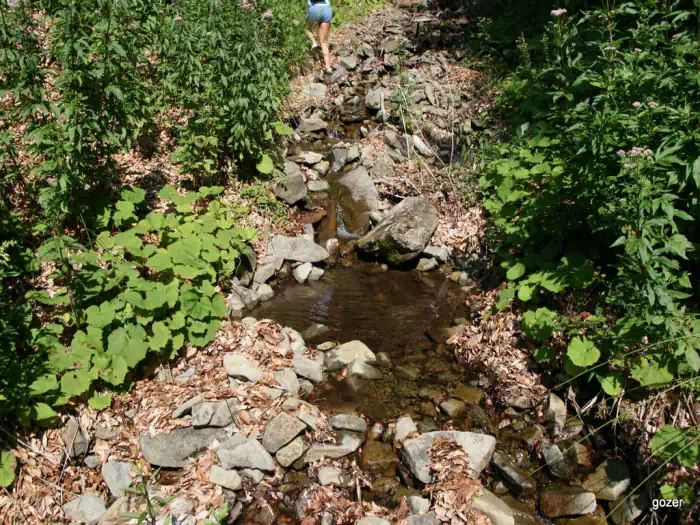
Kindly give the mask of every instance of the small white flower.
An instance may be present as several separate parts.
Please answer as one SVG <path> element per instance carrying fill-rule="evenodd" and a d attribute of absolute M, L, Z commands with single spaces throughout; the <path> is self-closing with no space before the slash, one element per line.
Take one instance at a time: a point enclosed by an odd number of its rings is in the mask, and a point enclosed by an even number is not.
<path fill-rule="evenodd" d="M 641 102 L 637 101 L 636 101 L 631 105 L 636 108 L 640 108 L 642 106 Z"/>
<path fill-rule="evenodd" d="M 651 101 L 648 104 L 649 108 L 654 109 L 658 108 L 659 106 L 659 104 L 657 102 Z"/>
<path fill-rule="evenodd" d="M 561 9 L 556 9 L 551 11 L 551 15 L 555 17 L 559 17 L 562 16 L 567 13 L 567 10 L 564 8 L 559 8 Z"/>
<path fill-rule="evenodd" d="M 636 53 L 640 53 L 643 51 L 639 48 L 634 48 L 634 50 L 632 50 Z"/>

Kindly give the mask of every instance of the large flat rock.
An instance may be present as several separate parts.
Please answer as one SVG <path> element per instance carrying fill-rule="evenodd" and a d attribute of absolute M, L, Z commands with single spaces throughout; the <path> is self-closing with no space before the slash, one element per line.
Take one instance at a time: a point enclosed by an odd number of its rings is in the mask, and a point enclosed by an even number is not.
<path fill-rule="evenodd" d="M 329 256 L 328 252 L 324 248 L 317 244 L 312 240 L 302 237 L 288 237 L 279 235 L 274 237 L 269 244 L 267 252 L 269 256 L 272 256 L 276 259 L 283 259 L 293 261 L 315 263 L 326 260 Z"/>
<path fill-rule="evenodd" d="M 451 431 L 437 431 L 424 434 L 416 438 L 405 440 L 401 452 L 401 456 L 404 462 L 418 479 L 424 483 L 431 483 L 432 475 L 429 467 L 430 463 L 429 450 L 432 446 L 435 438 L 440 437 L 450 438 L 456 441 L 464 449 L 468 456 L 470 468 L 478 474 L 488 465 L 495 450 L 496 441 L 493 436 L 469 432 Z"/>
<path fill-rule="evenodd" d="M 139 439 L 140 450 L 144 458 L 152 465 L 169 468 L 181 468 L 187 465 L 189 458 L 193 458 L 204 452 L 215 440 L 222 442 L 228 438 L 226 430 L 218 428 L 189 428 L 176 429 L 167 434 L 159 434 L 152 438 L 148 433 L 143 433 Z"/>

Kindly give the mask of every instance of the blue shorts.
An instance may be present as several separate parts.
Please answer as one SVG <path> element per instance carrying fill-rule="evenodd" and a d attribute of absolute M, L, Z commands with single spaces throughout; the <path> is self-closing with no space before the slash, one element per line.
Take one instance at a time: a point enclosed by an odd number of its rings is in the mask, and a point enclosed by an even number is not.
<path fill-rule="evenodd" d="M 309 7 L 307 14 L 306 20 L 309 22 L 320 23 L 330 23 L 333 17 L 333 11 L 331 6 L 326 4 L 316 4 Z"/>

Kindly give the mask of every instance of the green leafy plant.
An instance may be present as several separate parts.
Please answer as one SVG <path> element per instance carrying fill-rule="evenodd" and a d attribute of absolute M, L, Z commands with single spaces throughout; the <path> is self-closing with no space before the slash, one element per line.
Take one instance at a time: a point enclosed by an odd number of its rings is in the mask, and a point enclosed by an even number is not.
<path fill-rule="evenodd" d="M 16 470 L 17 464 L 15 456 L 8 452 L 0 451 L 0 487 L 4 488 L 8 487 L 13 483 L 16 476 Z"/>
<path fill-rule="evenodd" d="M 33 331 L 33 343 L 41 352 L 49 370 L 29 384 L 28 397 L 33 400 L 44 399 L 52 407 L 60 406 L 76 396 L 88 395 L 90 405 L 98 409 L 107 407 L 111 402 L 110 394 L 98 395 L 95 389 L 101 385 L 115 387 L 123 385 L 130 371 L 137 367 L 150 352 L 173 356 L 187 343 L 199 348 L 211 341 L 229 310 L 217 287 L 229 283 L 238 266 L 240 253 L 255 236 L 254 230 L 235 228 L 231 212 L 220 201 L 210 200 L 223 189 L 203 187 L 197 192 L 180 194 L 171 186 L 160 191 L 160 197 L 170 203 L 170 210 L 143 212 L 145 193 L 137 188 L 124 190 L 120 201 L 105 213 L 102 220 L 113 227 L 98 234 L 89 249 L 68 236 L 55 237 L 45 242 L 37 252 L 41 261 L 55 265 L 57 272 L 52 276 L 59 287 L 54 291 L 30 291 L 26 298 L 51 309 L 53 322 Z M 52 414 L 45 409 L 39 415 L 32 412 L 39 404 L 20 405 L 22 420 L 48 419 Z"/>
<path fill-rule="evenodd" d="M 136 520 L 137 525 L 147 524 L 154 525 L 160 522 L 159 518 L 162 508 L 167 506 L 170 502 L 174 500 L 174 497 L 165 498 L 158 496 L 152 494 L 153 479 L 158 477 L 159 470 L 153 473 L 149 476 L 141 472 L 139 476 L 139 481 L 135 487 L 128 487 L 124 489 L 125 491 L 142 497 L 145 502 L 146 507 L 144 511 L 139 513 L 121 513 L 122 517 Z M 172 515 L 168 512 L 163 518 L 162 525 L 171 525 L 172 521 Z"/>

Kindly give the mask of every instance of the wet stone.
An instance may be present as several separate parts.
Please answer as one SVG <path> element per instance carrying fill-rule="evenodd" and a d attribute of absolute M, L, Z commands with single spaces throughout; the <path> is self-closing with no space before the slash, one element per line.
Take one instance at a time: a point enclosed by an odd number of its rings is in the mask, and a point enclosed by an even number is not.
<path fill-rule="evenodd" d="M 536 482 L 528 473 L 515 466 L 508 456 L 502 452 L 497 452 L 493 454 L 492 462 L 492 466 L 499 476 L 512 491 L 517 494 L 531 495 L 535 492 L 537 487 Z"/>
<path fill-rule="evenodd" d="M 480 404 L 484 397 L 484 393 L 482 389 L 477 387 L 466 385 L 461 385 L 452 390 L 452 395 L 462 400 L 466 403 L 476 405 Z"/>
<path fill-rule="evenodd" d="M 440 404 L 440 407 L 443 413 L 444 413 L 449 417 L 454 418 L 458 417 L 463 414 L 466 410 L 466 405 L 463 401 L 455 399 L 448 399 Z"/>
<path fill-rule="evenodd" d="M 401 365 L 394 368 L 394 373 L 401 378 L 411 381 L 416 381 L 421 375 L 421 371 L 419 367 L 412 365 Z"/>
<path fill-rule="evenodd" d="M 339 370 L 345 367 L 357 359 L 365 362 L 372 363 L 376 362 L 376 356 L 365 344 L 360 341 L 352 341 L 342 345 L 326 354 L 326 366 L 329 371 Z"/>
<path fill-rule="evenodd" d="M 388 470 L 394 470 L 398 465 L 399 461 L 391 445 L 378 441 L 369 441 L 364 446 L 360 463 L 363 470 L 376 473 L 385 472 Z"/>
<path fill-rule="evenodd" d="M 362 437 L 358 434 L 350 432 L 339 432 L 337 443 L 314 443 L 309 449 L 304 456 L 304 463 L 310 463 L 325 458 L 335 459 L 346 456 L 353 453 L 362 445 L 363 441 Z"/>
<path fill-rule="evenodd" d="M 593 513 L 596 509 L 596 501 L 595 494 L 583 490 L 579 488 L 571 487 L 570 488 L 554 489 L 549 489 L 540 493 L 540 510 L 545 517 L 554 518 L 564 516 L 581 515 Z"/>
<path fill-rule="evenodd" d="M 413 420 L 409 417 L 404 416 L 398 419 L 396 423 L 395 431 L 393 440 L 395 445 L 396 444 L 403 441 L 410 435 L 418 431 L 417 427 Z"/>
<path fill-rule="evenodd" d="M 425 259 L 420 259 L 415 269 L 420 272 L 428 272 L 438 269 L 439 265 L 435 258 L 423 258 Z"/>
<path fill-rule="evenodd" d="M 390 356 L 385 352 L 381 352 L 376 355 L 377 359 L 376 365 L 382 368 L 391 368 L 392 364 L 392 362 Z"/>
<path fill-rule="evenodd" d="M 631 484 L 631 477 L 628 465 L 624 461 L 610 460 L 599 465 L 595 472 L 589 475 L 584 482 L 583 487 L 587 490 L 595 493 L 598 500 L 614 501 L 624 494 Z"/>
<path fill-rule="evenodd" d="M 512 509 L 505 503 L 492 493 L 486 489 L 482 487 L 482 494 L 474 497 L 472 500 L 472 507 L 484 513 L 489 519 L 493 525 L 514 525 L 515 522 Z"/>
<path fill-rule="evenodd" d="M 538 443 L 544 438 L 544 432 L 539 426 L 533 425 L 527 427 L 519 433 L 520 439 L 525 442 L 528 446 L 533 447 Z"/>
<path fill-rule="evenodd" d="M 433 418 L 433 417 L 437 417 L 438 412 L 433 403 L 428 401 L 420 402 L 419 408 L 419 412 L 423 415 Z"/>
<path fill-rule="evenodd" d="M 546 463 L 550 471 L 555 477 L 566 480 L 571 478 L 575 475 L 576 469 L 568 457 L 566 457 L 558 445 L 554 444 L 546 444 L 542 446 L 542 453 Z"/>
<path fill-rule="evenodd" d="M 347 367 L 348 375 L 370 380 L 377 380 L 382 379 L 383 375 L 381 371 L 366 362 L 359 360 L 355 360 Z"/>

